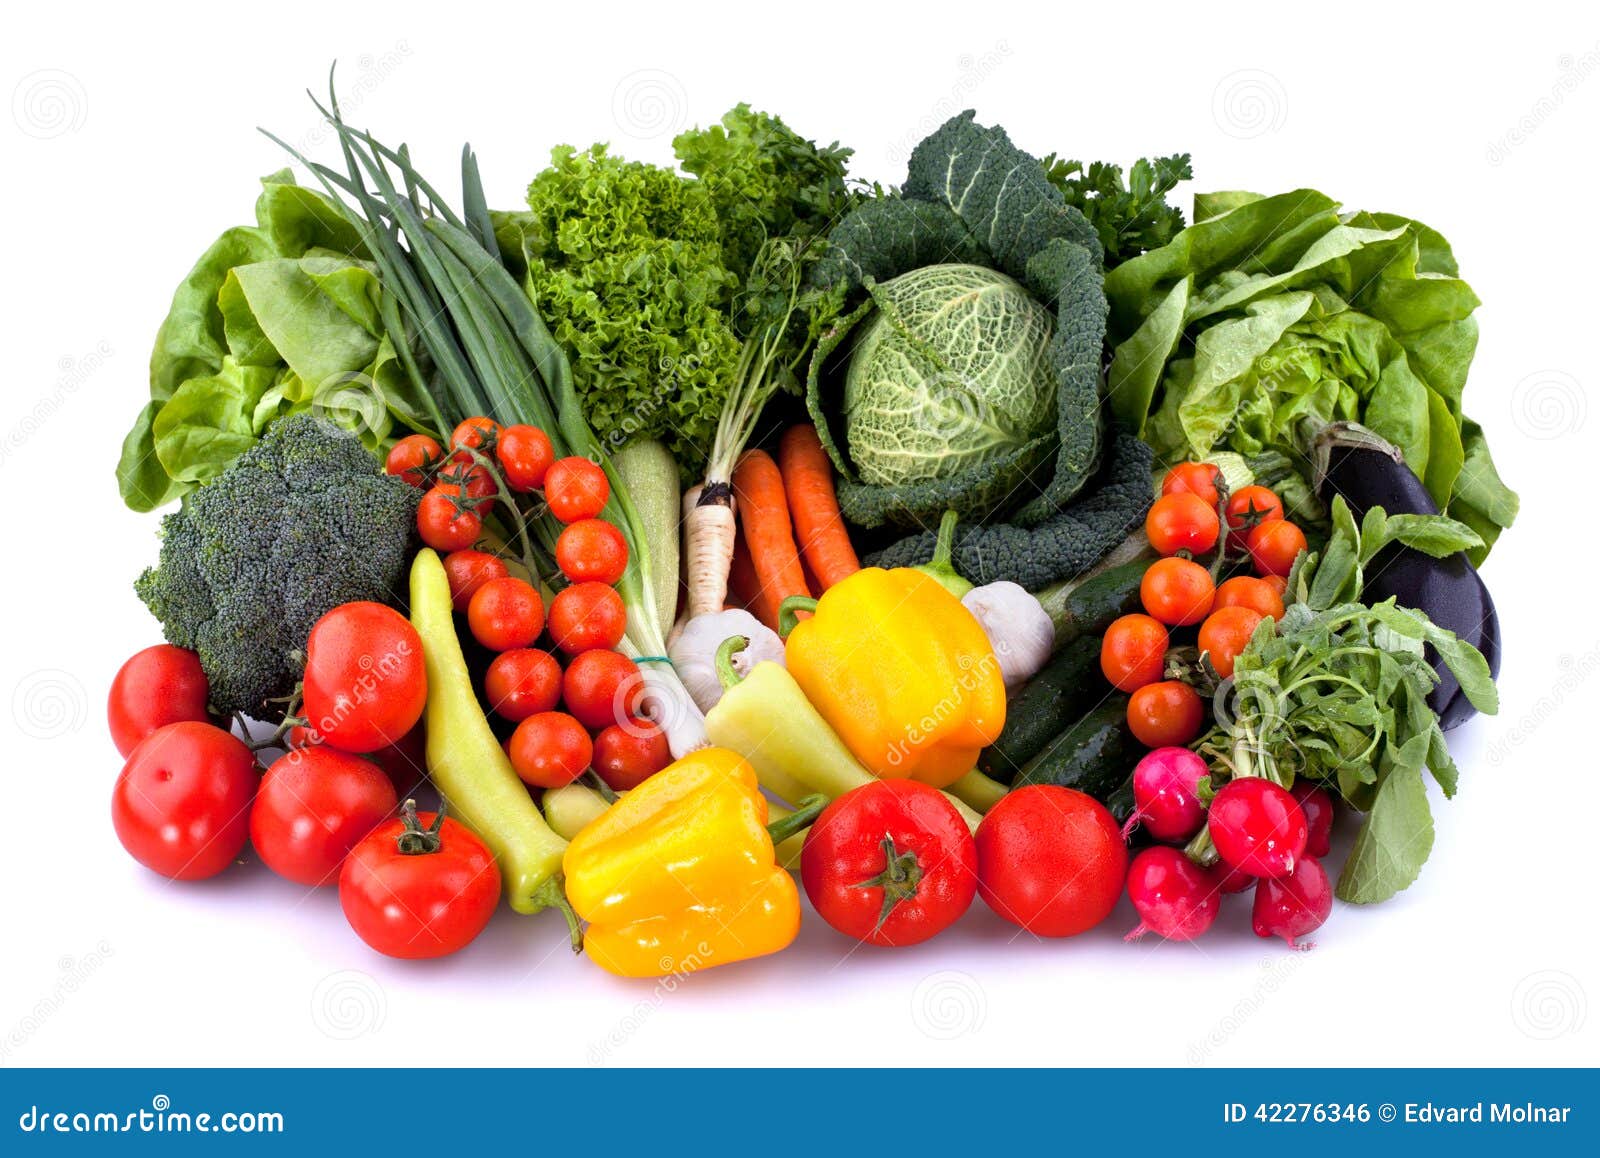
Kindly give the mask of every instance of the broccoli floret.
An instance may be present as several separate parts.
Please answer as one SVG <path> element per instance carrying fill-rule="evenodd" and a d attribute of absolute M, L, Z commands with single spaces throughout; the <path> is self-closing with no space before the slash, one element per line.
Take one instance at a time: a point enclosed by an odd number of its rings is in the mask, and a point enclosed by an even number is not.
<path fill-rule="evenodd" d="M 351 601 L 401 602 L 412 541 L 418 492 L 397 477 L 385 475 L 355 437 L 308 413 L 282 418 L 222 476 L 188 496 L 180 509 L 163 520 L 160 562 L 137 579 L 136 592 L 161 622 L 168 642 L 196 651 L 209 681 L 213 709 L 265 719 L 281 718 L 282 709 L 267 702 L 290 695 L 301 675 L 305 643 L 315 622 L 334 606 Z"/>

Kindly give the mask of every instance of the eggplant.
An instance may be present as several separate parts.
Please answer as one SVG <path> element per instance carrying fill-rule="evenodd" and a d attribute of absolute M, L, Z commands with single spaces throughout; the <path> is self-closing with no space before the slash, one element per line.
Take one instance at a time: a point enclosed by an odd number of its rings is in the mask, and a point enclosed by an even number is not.
<path fill-rule="evenodd" d="M 1498 677 L 1501 659 L 1499 619 L 1488 589 L 1464 552 L 1438 559 L 1393 542 L 1382 549 L 1366 568 L 1363 595 L 1368 602 L 1380 602 L 1393 596 L 1398 604 L 1415 609 L 1477 648 L 1487 660 L 1491 675 Z M 1398 449 L 1367 431 L 1337 431 L 1331 428 L 1318 443 L 1318 493 L 1325 503 L 1342 494 L 1358 522 L 1369 508 L 1381 507 L 1388 513 L 1440 514 L 1439 509 L 1419 478 L 1406 466 Z M 1427 699 L 1445 731 L 1454 728 L 1477 712 L 1443 663 L 1434 655 L 1431 662 L 1442 679 Z"/>

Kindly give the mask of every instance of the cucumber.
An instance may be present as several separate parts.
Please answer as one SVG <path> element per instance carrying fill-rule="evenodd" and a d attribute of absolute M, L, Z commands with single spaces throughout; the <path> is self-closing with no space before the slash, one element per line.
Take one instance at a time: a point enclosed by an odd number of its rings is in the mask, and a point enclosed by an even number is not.
<path fill-rule="evenodd" d="M 1101 701 L 1110 689 L 1099 668 L 1100 639 L 1084 636 L 1058 651 L 1030 681 L 1014 692 L 1007 703 L 1006 721 L 998 739 L 978 755 L 977 768 L 994 779 L 1009 783 L 1021 769 L 1053 739 Z"/>
<path fill-rule="evenodd" d="M 1060 734 L 1041 752 L 1033 758 L 1017 777 L 1016 786 L 1050 784 L 1079 790 L 1103 802 L 1123 784 L 1136 760 L 1137 744 L 1126 724 L 1127 696 L 1115 695 Z"/>
<path fill-rule="evenodd" d="M 1089 636 L 1099 636 L 1119 617 L 1140 609 L 1139 586 L 1150 560 L 1141 559 L 1109 568 L 1073 586 L 1062 584 L 1039 593 L 1040 602 L 1050 616 L 1055 629 L 1055 648 L 1059 650 L 1076 640 Z"/>

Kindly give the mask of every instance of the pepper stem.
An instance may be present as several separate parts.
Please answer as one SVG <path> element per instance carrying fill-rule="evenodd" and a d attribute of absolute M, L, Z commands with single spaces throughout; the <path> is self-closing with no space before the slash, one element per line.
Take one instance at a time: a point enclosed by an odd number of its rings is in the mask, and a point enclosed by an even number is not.
<path fill-rule="evenodd" d="M 820 794 L 811 794 L 798 801 L 794 812 L 769 824 L 767 829 L 775 846 L 789 837 L 811 825 L 829 801 L 827 796 Z"/>
<path fill-rule="evenodd" d="M 543 908 L 554 908 L 560 911 L 568 925 L 571 948 L 575 954 L 583 951 L 583 928 L 576 913 L 566 896 L 562 877 L 557 875 L 548 879 L 535 891 L 533 899 Z"/>
<path fill-rule="evenodd" d="M 929 562 L 914 569 L 930 576 L 959 599 L 972 589 L 973 584 L 957 571 L 952 562 L 955 531 L 959 520 L 958 512 L 948 508 L 941 517 L 933 555 Z"/>
<path fill-rule="evenodd" d="M 441 798 L 440 806 L 432 823 L 426 830 L 422 827 L 414 799 L 407 799 L 402 808 L 403 831 L 396 836 L 397 851 L 403 855 L 424 855 L 436 853 L 442 848 L 441 828 L 446 812 L 446 802 Z"/>
<path fill-rule="evenodd" d="M 881 843 L 885 859 L 885 868 L 877 876 L 855 883 L 854 888 L 882 888 L 884 896 L 882 907 L 874 928 L 875 933 L 881 929 L 895 907 L 902 902 L 914 898 L 923 875 L 916 853 L 909 850 L 902 852 L 896 846 L 892 837 L 886 834 Z"/>
<path fill-rule="evenodd" d="M 715 654 L 714 668 L 720 684 L 725 691 L 731 689 L 743 680 L 733 665 L 733 659 L 735 655 L 749 646 L 750 641 L 748 637 L 736 634 L 723 641 Z"/>
<path fill-rule="evenodd" d="M 779 608 L 778 631 L 780 638 L 786 639 L 798 623 L 798 611 L 815 611 L 819 600 L 808 596 L 792 595 L 782 601 Z"/>

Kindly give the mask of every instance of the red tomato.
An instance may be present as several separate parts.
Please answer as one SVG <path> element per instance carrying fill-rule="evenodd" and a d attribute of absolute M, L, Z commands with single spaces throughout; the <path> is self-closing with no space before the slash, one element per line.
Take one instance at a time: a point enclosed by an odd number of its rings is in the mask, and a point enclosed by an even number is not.
<path fill-rule="evenodd" d="M 1281 619 L 1285 611 L 1279 588 L 1264 580 L 1248 576 L 1237 576 L 1224 581 L 1217 589 L 1213 607 L 1218 609 L 1230 606 L 1246 607 L 1265 617 Z"/>
<path fill-rule="evenodd" d="M 614 649 L 620 642 L 626 630 L 626 612 L 621 596 L 610 585 L 600 582 L 583 582 L 567 587 L 555 595 L 549 610 L 549 631 L 554 644 L 569 656 L 593 649 Z"/>
<path fill-rule="evenodd" d="M 563 678 L 563 698 L 568 711 L 589 729 L 600 729 L 635 715 L 636 705 L 630 702 L 643 690 L 638 667 L 632 660 L 614 651 L 595 649 L 581 653 L 570 661 Z"/>
<path fill-rule="evenodd" d="M 561 698 L 562 674 L 559 664 L 549 653 L 538 649 L 520 648 L 502 652 L 490 663 L 485 676 L 485 694 L 491 709 L 505 719 L 518 722 L 536 714 L 553 710 Z"/>
<path fill-rule="evenodd" d="M 1156 561 L 1145 572 L 1140 585 L 1141 601 L 1146 611 L 1161 623 L 1174 626 L 1190 625 L 1200 622 L 1211 611 L 1214 597 L 1214 585 L 1209 571 L 1198 563 L 1180 558 L 1165 558 Z"/>
<path fill-rule="evenodd" d="M 503 560 L 486 552 L 470 549 L 465 549 L 452 552 L 443 558 L 443 564 L 450 587 L 453 607 L 456 612 L 463 613 L 467 611 L 472 595 L 486 582 L 492 579 L 509 576 L 509 568 Z"/>
<path fill-rule="evenodd" d="M 1145 685 L 1159 681 L 1162 677 L 1169 636 L 1164 626 L 1151 616 L 1132 614 L 1123 616 L 1112 623 L 1102 638 L 1101 667 L 1106 679 L 1119 690 L 1130 693 Z"/>
<path fill-rule="evenodd" d="M 570 523 L 559 535 L 555 549 L 556 562 L 563 574 L 574 583 L 593 582 L 614 584 L 622 578 L 628 561 L 628 548 L 625 538 L 615 525 L 603 519 L 593 518 Z"/>
<path fill-rule="evenodd" d="M 1242 487 L 1232 494 L 1226 506 L 1227 521 L 1229 528 L 1228 545 L 1231 550 L 1242 551 L 1246 548 L 1246 537 L 1249 531 L 1262 523 L 1284 517 L 1283 506 L 1276 494 L 1267 487 L 1256 485 Z"/>
<path fill-rule="evenodd" d="M 121 771 L 113 793 L 112 818 L 120 842 L 137 861 L 161 875 L 178 880 L 199 880 L 220 874 L 241 853 L 249 834 L 249 812 L 258 777 L 254 755 L 243 742 L 220 728 L 196 720 L 171 723 L 150 734 L 134 750 Z"/>
<path fill-rule="evenodd" d="M 1246 544 L 1256 570 L 1261 574 L 1287 577 L 1297 557 L 1307 546 L 1306 538 L 1298 526 L 1285 520 L 1272 520 L 1256 526 L 1247 536 Z"/>
<path fill-rule="evenodd" d="M 486 453 L 493 450 L 502 429 L 500 424 L 489 418 L 475 415 L 464 420 L 455 427 L 451 435 L 450 444 L 452 449 L 468 448 L 481 451 Z"/>
<path fill-rule="evenodd" d="M 495 651 L 505 651 L 528 647 L 537 639 L 544 626 L 544 610 L 540 594 L 526 581 L 515 577 L 503 577 L 488 580 L 471 596 L 467 613 L 470 630 L 480 644 Z"/>
<path fill-rule="evenodd" d="M 417 814 L 408 801 L 405 817 L 385 822 L 354 847 L 345 860 L 339 879 L 340 904 L 350 925 L 367 945 L 386 956 L 407 959 L 435 958 L 455 952 L 473 940 L 489 922 L 499 902 L 502 878 L 492 853 L 476 835 L 452 819 L 431 813 Z"/>
<path fill-rule="evenodd" d="M 428 435 L 412 434 L 397 441 L 386 456 L 385 469 L 388 474 L 399 476 L 410 485 L 420 488 L 426 484 L 429 470 L 440 460 L 442 450 L 437 441 Z"/>
<path fill-rule="evenodd" d="M 610 486 L 602 468 L 595 463 L 580 457 L 573 456 L 557 460 L 547 470 L 544 482 L 546 500 L 552 513 L 562 522 L 570 523 L 599 516 L 609 498 Z"/>
<path fill-rule="evenodd" d="M 336 607 L 317 622 L 307 639 L 303 710 L 322 741 L 347 752 L 367 753 L 397 742 L 416 725 L 425 706 L 428 690 L 421 639 L 409 622 L 395 610 L 374 602 L 353 602 Z"/>
<path fill-rule="evenodd" d="M 925 941 L 951 925 L 969 908 L 977 890 L 978 855 L 976 845 L 958 811 L 938 790 L 914 780 L 874 780 L 835 799 L 825 808 L 807 834 L 801 857 L 801 880 L 817 913 L 833 928 L 859 941 L 882 946 L 905 946 Z"/>
<path fill-rule="evenodd" d="M 588 732 L 573 716 L 560 712 L 544 712 L 529 717 L 519 724 L 509 743 L 509 756 L 516 773 L 527 785 L 543 788 L 558 788 L 572 782 L 590 766 L 593 748 Z"/>
<path fill-rule="evenodd" d="M 398 800 L 393 785 L 381 769 L 367 760 L 322 745 L 290 752 L 273 763 L 262 778 L 249 817 L 250 842 L 263 862 L 281 877 L 309 887 L 333 883 L 348 851 L 395 810 Z"/>
<path fill-rule="evenodd" d="M 1170 680 L 1148 684 L 1131 694 L 1127 709 L 1127 719 L 1130 729 L 1141 744 L 1152 749 L 1171 746 L 1185 746 L 1198 736 L 1203 722 L 1204 712 L 1202 700 L 1193 688 L 1180 681 Z"/>
<path fill-rule="evenodd" d="M 1186 492 L 1178 492 L 1158 498 L 1147 513 L 1145 525 L 1147 536 L 1153 548 L 1162 555 L 1171 555 L 1181 550 L 1194 554 L 1204 554 L 1215 545 L 1219 532 L 1220 522 L 1215 508 L 1196 495 Z"/>
<path fill-rule="evenodd" d="M 443 487 L 435 486 L 422 498 L 417 511 L 417 526 L 419 535 L 425 544 L 437 551 L 450 552 L 471 547 L 478 539 L 482 530 L 482 520 L 476 512 L 458 505 L 457 498 Z"/>
<path fill-rule="evenodd" d="M 420 721 L 400 741 L 367 754 L 364 758 L 378 766 L 385 774 L 394 788 L 397 800 L 403 800 L 412 795 L 426 778 L 426 730 L 424 722 Z"/>
<path fill-rule="evenodd" d="M 519 424 L 506 427 L 501 431 L 496 451 L 502 472 L 509 487 L 517 492 L 531 492 L 543 486 L 547 472 L 555 459 L 551 440 L 543 431 L 533 426 Z"/>
<path fill-rule="evenodd" d="M 125 662 L 114 677 L 108 697 L 107 713 L 110 732 L 119 754 L 125 757 L 147 736 L 164 725 L 180 721 L 208 722 L 208 682 L 195 652 L 167 644 L 160 644 L 141 650 Z"/>
<path fill-rule="evenodd" d="M 1196 462 L 1185 462 L 1172 467 L 1164 476 L 1161 489 L 1163 495 L 1178 493 L 1192 493 L 1215 509 L 1219 499 L 1218 483 L 1221 477 L 1216 467 L 1208 463 Z"/>
<path fill-rule="evenodd" d="M 1278 596 L 1281 601 L 1287 590 L 1286 576 L 1266 575 L 1259 580 L 1269 586 Z"/>
<path fill-rule="evenodd" d="M 1198 646 L 1202 654 L 1209 654 L 1212 665 L 1222 678 L 1232 677 L 1237 656 L 1246 648 L 1250 638 L 1263 616 L 1248 607 L 1230 606 L 1214 611 L 1201 626 L 1198 635 Z"/>
<path fill-rule="evenodd" d="M 672 759 L 665 733 L 651 721 L 631 717 L 622 723 L 610 725 L 601 731 L 594 741 L 592 766 L 609 787 L 618 792 L 630 790 L 670 764 Z"/>
<path fill-rule="evenodd" d="M 457 455 L 436 476 L 436 489 L 455 500 L 458 507 L 470 510 L 486 518 L 493 508 L 499 489 L 494 476 L 482 466 L 474 464 L 467 458 Z"/>
<path fill-rule="evenodd" d="M 1103 805 L 1081 791 L 1050 785 L 1030 785 L 1010 791 L 985 816 L 976 833 L 979 893 L 991 909 L 1007 920 L 1040 937 L 1068 937 L 1099 924 L 1110 914 L 1121 894 L 1128 867 L 1128 852 L 1115 819 Z"/>

